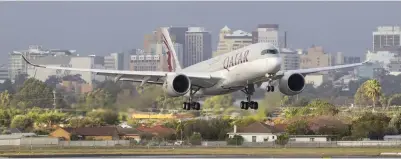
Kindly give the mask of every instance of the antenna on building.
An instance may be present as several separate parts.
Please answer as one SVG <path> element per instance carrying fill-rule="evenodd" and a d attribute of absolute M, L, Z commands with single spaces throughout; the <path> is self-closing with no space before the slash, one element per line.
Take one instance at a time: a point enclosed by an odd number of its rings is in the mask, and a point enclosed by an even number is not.
<path fill-rule="evenodd" d="M 287 48 L 287 31 L 285 31 L 284 34 L 284 48 Z"/>

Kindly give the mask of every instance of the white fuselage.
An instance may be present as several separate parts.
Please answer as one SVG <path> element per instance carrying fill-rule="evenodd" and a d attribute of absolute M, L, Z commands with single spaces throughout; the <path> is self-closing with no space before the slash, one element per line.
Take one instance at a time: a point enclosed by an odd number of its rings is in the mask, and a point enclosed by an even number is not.
<path fill-rule="evenodd" d="M 215 57 L 210 59 L 196 64 L 183 69 L 176 72 L 212 72 L 212 78 L 215 73 L 221 75 L 226 78 L 215 83 L 209 83 L 209 87 L 203 88 L 198 91 L 194 96 L 198 97 L 224 94 L 236 91 L 242 89 L 246 86 L 266 77 L 266 74 L 273 74 L 279 71 L 281 67 L 281 60 L 278 49 L 269 43 L 258 43 Z M 278 52 L 274 54 L 268 53 L 264 54 L 261 52 L 265 50 L 275 50 Z"/>

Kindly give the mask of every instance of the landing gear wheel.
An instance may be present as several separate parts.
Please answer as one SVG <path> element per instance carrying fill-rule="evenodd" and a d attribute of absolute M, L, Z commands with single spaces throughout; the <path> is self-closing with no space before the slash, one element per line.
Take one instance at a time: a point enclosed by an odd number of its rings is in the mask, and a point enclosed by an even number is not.
<path fill-rule="evenodd" d="M 251 103 L 247 102 L 246 101 L 244 109 L 247 110 L 249 109 L 250 104 Z"/>
<path fill-rule="evenodd" d="M 243 101 L 241 101 L 240 106 L 241 109 L 244 109 L 245 108 L 245 104 L 247 104 Z"/>
<path fill-rule="evenodd" d="M 194 102 L 193 105 L 193 109 L 196 110 L 200 110 L 200 103 L 196 102 Z"/>
<path fill-rule="evenodd" d="M 258 102 L 254 102 L 253 109 L 256 110 L 258 109 Z"/>
<path fill-rule="evenodd" d="M 186 102 L 186 110 L 191 110 L 191 103 L 190 102 Z"/>
<path fill-rule="evenodd" d="M 187 108 L 187 102 L 183 102 L 183 107 L 182 107 L 185 111 Z"/>
<path fill-rule="evenodd" d="M 266 92 L 274 92 L 275 88 L 274 86 L 269 86 L 271 85 L 267 86 L 266 90 L 268 91 Z"/>

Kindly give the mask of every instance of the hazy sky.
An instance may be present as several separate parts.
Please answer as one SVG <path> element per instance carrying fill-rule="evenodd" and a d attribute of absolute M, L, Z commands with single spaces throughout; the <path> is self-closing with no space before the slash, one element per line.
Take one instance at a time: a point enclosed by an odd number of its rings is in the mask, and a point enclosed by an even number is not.
<path fill-rule="evenodd" d="M 74 49 L 83 54 L 89 54 L 93 53 L 103 55 L 113 52 L 126 51 L 133 48 L 143 48 L 143 36 L 150 33 L 156 28 L 162 26 L 203 26 L 213 33 L 213 50 L 216 50 L 217 36 L 220 29 L 226 25 L 233 29 L 239 29 L 250 32 L 256 28 L 257 24 L 266 23 L 279 23 L 280 30 L 288 33 L 287 41 L 289 48 L 306 48 L 314 44 L 323 46 L 329 52 L 336 52 L 340 51 L 346 54 L 361 55 L 371 48 L 372 38 L 371 32 L 379 25 L 399 25 L 401 21 L 401 2 L 396 2 L 0 2 L 0 63 L 6 63 L 8 51 L 25 49 L 32 44 L 39 44 L 47 48 Z"/>

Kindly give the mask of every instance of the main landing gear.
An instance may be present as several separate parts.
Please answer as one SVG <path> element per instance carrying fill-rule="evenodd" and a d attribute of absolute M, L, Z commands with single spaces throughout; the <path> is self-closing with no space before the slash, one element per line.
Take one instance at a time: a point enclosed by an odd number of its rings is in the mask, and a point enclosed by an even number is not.
<path fill-rule="evenodd" d="M 248 84 L 248 85 L 244 90 L 240 90 L 243 91 L 246 95 L 247 101 L 241 101 L 240 106 L 241 110 L 242 109 L 248 110 L 249 108 L 252 109 L 257 110 L 258 108 L 258 102 L 252 101 L 251 102 L 251 97 L 255 91 L 254 85 L 252 84 Z"/>
<path fill-rule="evenodd" d="M 201 105 L 200 104 L 199 102 L 193 102 L 193 95 L 200 89 L 198 89 L 194 91 L 193 91 L 191 87 L 190 92 L 190 93 L 189 97 L 190 95 L 188 102 L 184 102 L 183 105 L 183 109 L 186 110 L 192 110 L 190 109 L 196 110 L 200 110 Z"/>
<path fill-rule="evenodd" d="M 183 105 L 183 109 L 186 110 L 192 110 L 190 109 L 196 110 L 200 110 L 200 103 L 198 102 L 184 102 Z"/>

